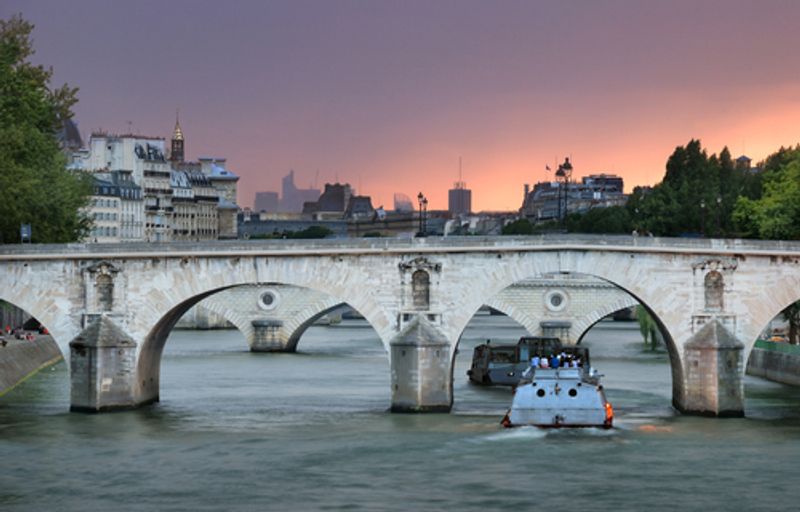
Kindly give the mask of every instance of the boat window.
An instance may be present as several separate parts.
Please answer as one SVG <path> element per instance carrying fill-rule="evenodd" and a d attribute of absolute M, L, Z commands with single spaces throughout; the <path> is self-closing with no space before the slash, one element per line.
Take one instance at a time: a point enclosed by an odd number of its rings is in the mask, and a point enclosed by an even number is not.
<path fill-rule="evenodd" d="M 724 282 L 722 274 L 717 271 L 709 271 L 705 278 L 705 306 L 706 310 L 713 310 L 718 311 L 723 309 L 723 300 Z"/>
<path fill-rule="evenodd" d="M 429 308 L 429 288 L 430 282 L 428 273 L 422 270 L 418 270 L 412 274 L 412 286 L 413 304 L 416 309 L 422 309 L 424 310 Z"/>
<path fill-rule="evenodd" d="M 537 392 L 537 396 L 540 397 L 544 397 L 545 395 L 545 390 L 540 388 Z"/>
<path fill-rule="evenodd" d="M 578 394 L 577 393 L 576 389 L 572 388 L 574 389 L 570 389 L 568 393 L 570 397 L 574 397 Z"/>

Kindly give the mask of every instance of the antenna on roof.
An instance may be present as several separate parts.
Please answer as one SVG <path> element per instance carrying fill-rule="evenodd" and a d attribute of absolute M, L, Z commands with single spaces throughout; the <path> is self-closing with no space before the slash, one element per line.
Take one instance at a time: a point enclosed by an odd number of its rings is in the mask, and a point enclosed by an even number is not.
<path fill-rule="evenodd" d="M 312 189 L 316 189 L 318 181 L 319 173 L 319 169 L 317 169 L 316 172 Z"/>
<path fill-rule="evenodd" d="M 462 176 L 462 158 L 463 157 L 459 156 L 459 182 L 461 182 L 463 181 Z"/>

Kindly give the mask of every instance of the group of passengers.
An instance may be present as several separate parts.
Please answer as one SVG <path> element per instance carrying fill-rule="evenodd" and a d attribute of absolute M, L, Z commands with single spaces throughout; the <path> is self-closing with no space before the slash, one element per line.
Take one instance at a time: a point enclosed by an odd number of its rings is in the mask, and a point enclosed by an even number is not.
<path fill-rule="evenodd" d="M 531 359 L 531 367 L 536 368 L 578 368 L 582 366 L 582 363 L 579 357 L 573 354 L 568 354 L 563 351 L 557 354 L 555 353 L 548 356 L 543 356 L 539 354 L 534 355 Z"/>

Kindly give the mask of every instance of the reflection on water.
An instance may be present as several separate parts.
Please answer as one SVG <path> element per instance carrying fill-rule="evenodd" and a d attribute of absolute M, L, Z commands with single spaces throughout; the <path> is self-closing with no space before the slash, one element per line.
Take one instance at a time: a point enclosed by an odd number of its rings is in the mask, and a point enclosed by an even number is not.
<path fill-rule="evenodd" d="M 461 510 L 533 509 L 538 506 L 606 510 L 717 510 L 722 509 L 773 510 L 796 502 L 800 453 L 800 397 L 796 389 L 751 378 L 746 379 L 747 418 L 722 420 L 679 416 L 671 409 L 671 378 L 667 354 L 643 351 L 635 323 L 602 323 L 585 338 L 617 414 L 615 430 L 574 430 L 502 429 L 498 422 L 510 403 L 510 390 L 470 386 L 466 374 L 473 347 L 487 339 L 513 341 L 524 332 L 506 317 L 477 317 L 464 334 L 455 366 L 455 406 L 452 414 L 400 415 L 386 413 L 390 400 L 388 359 L 373 330 L 361 321 L 346 321 L 335 327 L 312 327 L 300 342 L 298 354 L 251 354 L 236 331 L 175 332 L 165 346 L 160 404 L 124 413 L 88 415 L 68 413 L 68 375 L 63 363 L 40 373 L 0 400 L 0 453 L 5 467 L 0 478 L 0 510 L 438 510 L 457 507 Z"/>

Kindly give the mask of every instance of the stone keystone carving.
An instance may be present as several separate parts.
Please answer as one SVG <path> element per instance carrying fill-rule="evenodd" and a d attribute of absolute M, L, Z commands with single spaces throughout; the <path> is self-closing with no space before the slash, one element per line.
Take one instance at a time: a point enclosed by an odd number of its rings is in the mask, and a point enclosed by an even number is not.
<path fill-rule="evenodd" d="M 84 270 L 92 274 L 113 275 L 121 271 L 122 270 L 110 262 L 104 260 L 95 263 L 89 266 L 84 268 Z"/>
<path fill-rule="evenodd" d="M 441 264 L 432 262 L 425 257 L 418 257 L 412 260 L 402 262 L 398 265 L 401 272 L 408 272 L 414 270 L 426 270 L 429 272 L 441 272 Z"/>
<path fill-rule="evenodd" d="M 712 270 L 728 272 L 736 270 L 738 263 L 737 259 L 733 258 L 722 259 L 718 258 L 709 258 L 697 261 L 692 266 L 693 270 Z"/>

